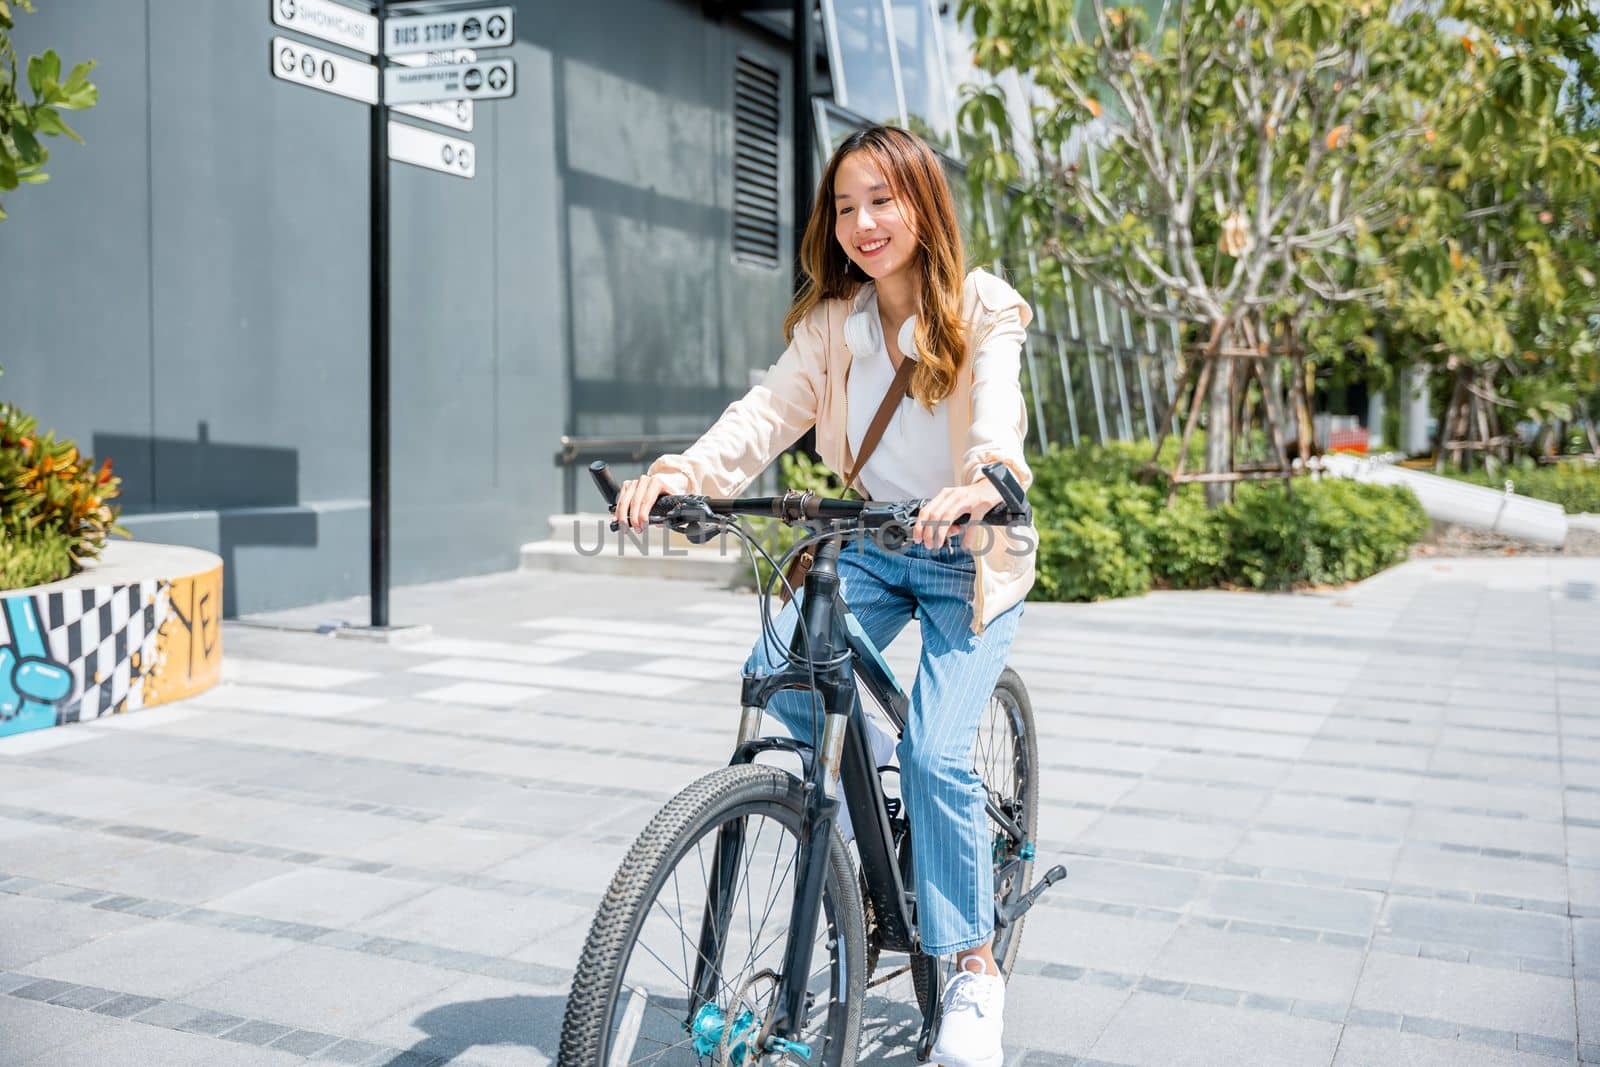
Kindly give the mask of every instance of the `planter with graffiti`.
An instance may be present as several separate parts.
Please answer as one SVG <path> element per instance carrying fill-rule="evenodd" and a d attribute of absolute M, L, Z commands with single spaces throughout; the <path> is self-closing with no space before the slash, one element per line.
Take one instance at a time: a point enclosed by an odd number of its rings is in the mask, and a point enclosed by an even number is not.
<path fill-rule="evenodd" d="M 27 589 L 0 592 L 0 737 L 139 709 L 197 694 L 221 680 L 222 562 L 215 554 L 189 548 L 121 541 L 108 543 L 100 560 L 73 578 Z"/>

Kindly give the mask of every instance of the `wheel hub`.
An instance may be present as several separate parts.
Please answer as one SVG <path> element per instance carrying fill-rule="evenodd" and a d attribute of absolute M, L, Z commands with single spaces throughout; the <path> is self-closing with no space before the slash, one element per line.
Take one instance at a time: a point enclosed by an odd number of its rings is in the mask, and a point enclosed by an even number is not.
<path fill-rule="evenodd" d="M 751 1041 L 757 1026 L 756 1016 L 748 1008 L 730 1021 L 728 1015 L 717 1005 L 708 1003 L 697 1012 L 690 1026 L 691 1032 L 694 1036 L 693 1045 L 696 1054 L 702 1057 L 716 1057 L 726 1043 L 727 1053 L 726 1062 L 734 1067 L 743 1067 L 751 1053 Z"/>

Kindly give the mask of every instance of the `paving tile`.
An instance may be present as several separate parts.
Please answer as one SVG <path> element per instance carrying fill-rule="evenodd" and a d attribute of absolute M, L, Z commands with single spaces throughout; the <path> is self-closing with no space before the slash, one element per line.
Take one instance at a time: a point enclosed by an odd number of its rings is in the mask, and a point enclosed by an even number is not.
<path fill-rule="evenodd" d="M 1410 1033 L 1397 1033 L 1349 1027 L 1340 1041 L 1338 1053 L 1333 1062 L 1335 1067 L 1394 1067 L 1400 1063 L 1411 1067 L 1554 1067 L 1555 1061 L 1548 1058 L 1454 1039 L 1441 1039 Z"/>
<path fill-rule="evenodd" d="M 1490 893 L 1548 901 L 1559 901 L 1566 897 L 1566 871 L 1560 865 L 1442 850 L 1411 844 L 1403 852 L 1393 874 L 1396 882 L 1476 893 Z"/>
<path fill-rule="evenodd" d="M 1385 905 L 1378 928 L 1382 935 L 1424 942 L 1440 943 L 1468 948 L 1553 959 L 1569 956 L 1568 922 L 1557 916 L 1445 901 L 1392 897 Z"/>
<path fill-rule="evenodd" d="M 1233 878 L 1217 878 L 1212 882 L 1210 894 L 1198 907 L 1209 914 L 1231 916 L 1262 922 L 1365 936 L 1371 934 L 1378 907 L 1378 894 L 1349 890 L 1329 889 Z"/>
<path fill-rule="evenodd" d="M 1379 954 L 1369 956 L 1354 1001 L 1356 1006 L 1566 1040 L 1576 1037 L 1571 982 L 1562 979 L 1492 969 L 1463 964 Z"/>
<path fill-rule="evenodd" d="M 28 1067 L 149 1067 L 214 1067 L 224 1064 L 230 1067 L 284 1067 L 301 1062 L 293 1053 L 224 1043 L 213 1037 L 181 1032 L 137 1022 L 108 1021 L 105 1027 L 88 1034 L 79 1033 L 73 1039 L 38 1058 L 28 1061 Z"/>
<path fill-rule="evenodd" d="M 1113 1018 L 1089 1054 L 1096 1059 L 1129 1064 L 1161 1064 L 1167 1067 L 1207 1067 L 1245 1063 L 1268 1063 L 1283 1067 L 1329 1064 L 1339 1039 L 1340 1027 L 1326 1022 L 1181 1000 L 1145 993 L 1134 993 Z"/>
<path fill-rule="evenodd" d="M 592 912 L 539 899 L 442 886 L 352 925 L 354 930 L 465 951 L 498 955 L 508 953 L 558 926 L 592 917 Z"/>
<path fill-rule="evenodd" d="M 327 926 L 341 926 L 375 914 L 426 891 L 425 886 L 358 872 L 318 868 L 298 868 L 208 901 L 207 906 L 218 910 L 259 916 L 293 922 Z"/>
<path fill-rule="evenodd" d="M 1025 957 L 1043 962 L 1138 974 L 1144 972 L 1177 930 L 1176 924 L 1048 906 L 1037 906 L 1028 914 L 1021 950 Z"/>
<path fill-rule="evenodd" d="M 1050 892 L 1063 895 L 1124 904 L 1169 908 L 1183 908 L 1201 895 L 1207 877 L 1199 872 L 1106 859 L 1085 857 L 1067 857 L 1069 877 Z"/>
<path fill-rule="evenodd" d="M 294 945 L 267 937 L 158 920 L 43 959 L 30 967 L 36 973 L 82 984 L 101 984 L 127 992 L 153 997 L 176 997 L 260 961 L 290 951 Z"/>
<path fill-rule="evenodd" d="M 37 960 L 139 925 L 144 921 L 131 916 L 79 907 L 62 906 L 46 901 L 21 898 L 0 893 L 0 929 L 6 932 L 0 939 L 0 967 L 23 969 Z"/>
<path fill-rule="evenodd" d="M 1080 843 L 1127 852 L 1142 852 L 1201 859 L 1222 859 L 1236 847 L 1244 833 L 1243 828 L 1231 826 L 1187 824 L 1149 817 L 1108 814 L 1078 839 Z"/>
<path fill-rule="evenodd" d="M 1573 919 L 1572 926 L 1575 943 L 1575 962 L 1580 970 L 1600 972 L 1600 917 Z M 1600 977 L 1599 973 L 1590 977 Z"/>
<path fill-rule="evenodd" d="M 456 973 L 405 962 L 337 951 L 316 946 L 300 946 L 190 994 L 185 999 L 199 1006 L 323 1032 L 350 1034 L 459 979 Z"/>
<path fill-rule="evenodd" d="M 1355 988 L 1363 957 L 1360 951 L 1205 928 L 1183 927 L 1172 937 L 1147 972 L 1158 977 L 1287 998 L 1346 1004 Z"/>
<path fill-rule="evenodd" d="M 1401 850 L 1398 844 L 1378 844 L 1262 830 L 1251 830 L 1229 857 L 1233 861 L 1264 867 L 1320 872 L 1340 878 L 1359 878 L 1387 884 Z"/>
<path fill-rule="evenodd" d="M 1155 809 L 1181 815 L 1197 815 L 1228 819 L 1249 819 L 1260 810 L 1270 796 L 1264 789 L 1253 787 L 1202 785 L 1146 779 L 1124 793 L 1117 802 L 1119 806 L 1125 808 Z"/>

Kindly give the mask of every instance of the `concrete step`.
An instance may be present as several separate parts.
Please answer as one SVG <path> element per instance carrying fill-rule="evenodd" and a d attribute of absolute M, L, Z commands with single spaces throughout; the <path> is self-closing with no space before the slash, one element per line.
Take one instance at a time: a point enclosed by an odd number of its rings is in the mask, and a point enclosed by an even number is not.
<path fill-rule="evenodd" d="M 665 527 L 654 527 L 640 532 L 608 530 L 611 516 L 603 512 L 551 515 L 549 539 L 523 544 L 520 554 L 520 570 L 620 576 L 637 576 L 705 582 L 728 588 L 750 574 L 750 566 L 740 542 L 731 537 L 696 546 Z"/>

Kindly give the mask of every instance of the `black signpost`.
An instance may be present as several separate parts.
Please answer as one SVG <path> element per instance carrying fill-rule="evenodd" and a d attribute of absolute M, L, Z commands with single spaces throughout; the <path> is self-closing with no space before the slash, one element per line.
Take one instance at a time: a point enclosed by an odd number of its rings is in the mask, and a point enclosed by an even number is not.
<path fill-rule="evenodd" d="M 390 555 L 389 524 L 390 395 L 389 221 L 388 108 L 381 95 L 370 114 L 370 387 L 370 626 L 377 631 L 389 626 Z M 382 41 L 387 0 L 374 0 L 374 13 L 378 20 L 378 39 Z M 376 58 L 380 85 L 387 60 L 381 51 Z"/>
<path fill-rule="evenodd" d="M 504 6 L 416 15 L 414 7 L 401 7 L 390 27 L 390 0 L 368 0 L 370 14 L 335 0 L 269 0 L 269 17 L 275 25 L 374 57 L 374 64 L 308 46 L 293 38 L 273 37 L 268 60 L 272 77 L 370 104 L 369 200 L 370 204 L 370 444 L 370 631 L 384 635 L 390 628 L 389 598 L 391 575 L 390 502 L 390 158 L 469 179 L 475 172 L 472 144 L 398 122 L 401 142 L 391 158 L 390 103 L 402 105 L 417 118 L 470 128 L 470 112 L 451 123 L 413 105 L 451 104 L 458 110 L 467 98 L 505 98 L 515 94 L 515 60 L 497 57 L 483 64 L 459 63 L 460 52 L 441 52 L 435 60 L 428 42 L 469 38 L 491 47 L 509 46 L 514 41 L 513 8 Z M 387 76 L 390 55 L 400 55 L 410 66 L 424 50 L 431 54 L 421 65 L 443 64 L 422 76 L 397 67 L 394 80 Z M 385 34 L 393 27 L 395 41 Z"/>

